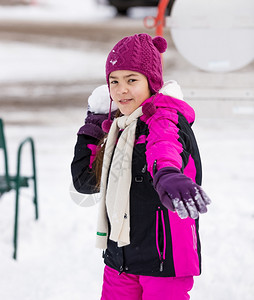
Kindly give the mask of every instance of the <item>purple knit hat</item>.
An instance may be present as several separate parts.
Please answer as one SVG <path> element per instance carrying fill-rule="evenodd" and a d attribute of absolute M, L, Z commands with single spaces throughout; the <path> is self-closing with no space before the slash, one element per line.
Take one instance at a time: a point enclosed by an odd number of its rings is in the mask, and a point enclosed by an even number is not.
<path fill-rule="evenodd" d="M 147 77 L 149 85 L 150 90 L 153 94 L 159 91 L 163 85 L 161 57 L 160 53 L 165 52 L 167 47 L 167 41 L 162 37 L 158 36 L 154 38 L 147 34 L 136 34 L 133 36 L 126 37 L 119 41 L 114 47 L 109 54 L 106 63 L 106 79 L 109 86 L 109 76 L 111 72 L 118 70 L 128 70 L 135 71 L 141 73 Z"/>

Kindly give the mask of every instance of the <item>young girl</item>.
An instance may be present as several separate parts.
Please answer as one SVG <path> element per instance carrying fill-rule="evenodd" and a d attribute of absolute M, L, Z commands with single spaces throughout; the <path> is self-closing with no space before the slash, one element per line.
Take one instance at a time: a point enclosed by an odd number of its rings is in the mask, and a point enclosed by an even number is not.
<path fill-rule="evenodd" d="M 198 218 L 200 213 L 205 213 L 210 200 L 201 188 L 201 164 L 197 144 L 191 128 L 195 115 L 192 108 L 178 97 L 172 97 L 171 83 L 163 87 L 161 55 L 167 48 L 166 40 L 161 37 L 152 38 L 146 34 L 139 34 L 121 39 L 109 54 L 106 64 L 106 78 L 110 95 L 110 108 L 108 114 L 103 113 L 100 109 L 107 94 L 105 87 L 101 88 L 106 96 L 102 98 L 96 90 L 89 99 L 90 108 L 84 125 L 79 130 L 72 167 L 73 183 L 78 192 L 89 194 L 100 191 L 101 199 L 99 210 L 96 245 L 103 250 L 105 264 L 102 300 L 182 300 L 189 299 L 188 293 L 193 285 L 193 277 L 201 274 L 201 262 Z M 111 113 L 111 100 L 118 106 L 118 112 Z M 97 101 L 98 110 L 92 111 L 93 103 Z M 113 123 L 110 119 L 114 115 Z"/>

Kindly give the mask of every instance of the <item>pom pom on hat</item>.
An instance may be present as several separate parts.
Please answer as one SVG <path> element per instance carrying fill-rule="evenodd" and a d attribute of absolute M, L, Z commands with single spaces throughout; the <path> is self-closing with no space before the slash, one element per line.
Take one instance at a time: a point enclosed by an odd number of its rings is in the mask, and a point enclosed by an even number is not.
<path fill-rule="evenodd" d="M 147 120 L 148 119 L 153 115 L 155 114 L 156 110 L 156 106 L 151 102 L 147 103 L 145 103 L 142 107 L 143 116 L 144 114 Z"/>
<path fill-rule="evenodd" d="M 102 123 L 102 129 L 105 133 L 109 133 L 111 125 L 112 125 L 113 121 L 110 119 L 106 119 L 108 120 L 104 120 Z"/>
<path fill-rule="evenodd" d="M 157 48 L 160 53 L 164 53 L 166 51 L 167 47 L 167 42 L 163 37 L 157 36 L 156 37 L 152 39 L 152 41 L 155 47 Z"/>

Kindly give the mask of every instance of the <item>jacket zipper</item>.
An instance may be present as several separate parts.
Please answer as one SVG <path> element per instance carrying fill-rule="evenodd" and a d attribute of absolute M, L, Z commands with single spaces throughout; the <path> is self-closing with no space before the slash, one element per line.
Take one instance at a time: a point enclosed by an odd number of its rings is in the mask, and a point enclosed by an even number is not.
<path fill-rule="evenodd" d="M 122 264 L 119 268 L 119 272 L 118 275 L 120 275 L 124 272 L 125 264 L 124 249 L 124 247 L 121 247 L 122 253 L 122 257 L 123 259 Z"/>
<path fill-rule="evenodd" d="M 121 275 L 122 274 L 124 270 L 123 266 L 120 266 L 118 275 Z"/>
<path fill-rule="evenodd" d="M 122 246 L 122 251 L 123 261 L 122 265 L 119 267 L 119 271 L 118 275 L 120 275 L 124 272 L 125 266 L 125 260 L 124 253 L 124 249 Z M 147 165 L 145 164 L 142 169 L 141 172 L 144 174 L 145 173 L 147 169 Z"/>
<path fill-rule="evenodd" d="M 166 236 L 165 225 L 163 209 L 162 211 L 159 206 L 158 209 L 156 212 L 156 246 L 158 253 L 160 261 L 160 272 L 163 272 L 164 266 L 165 257 L 166 253 Z M 159 232 L 160 228 L 159 227 L 159 222 L 161 221 L 163 237 L 162 239 L 163 243 L 162 242 L 162 247 L 160 247 L 159 238 Z"/>

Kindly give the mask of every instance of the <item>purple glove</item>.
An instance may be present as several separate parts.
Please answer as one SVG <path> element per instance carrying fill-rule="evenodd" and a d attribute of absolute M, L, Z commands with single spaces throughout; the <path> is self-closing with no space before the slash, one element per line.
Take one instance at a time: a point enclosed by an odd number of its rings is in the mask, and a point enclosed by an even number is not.
<path fill-rule="evenodd" d="M 186 219 L 184 218 L 190 217 L 194 219 L 198 218 L 199 213 L 203 213 L 207 212 L 207 205 L 211 203 L 211 201 L 201 187 L 195 183 L 190 178 L 186 176 L 177 169 L 172 167 L 166 167 L 159 170 L 155 175 L 153 180 L 154 186 L 159 195 L 161 201 L 164 206 L 168 209 L 172 211 L 176 211 L 181 219 Z"/>
<path fill-rule="evenodd" d="M 99 140 L 103 138 L 105 134 L 102 129 L 101 126 L 102 122 L 108 118 L 108 114 L 96 114 L 89 111 L 87 112 L 87 116 L 85 120 L 85 125 L 84 125 L 79 129 L 78 134 L 85 134 L 93 137 L 99 139 Z"/>

